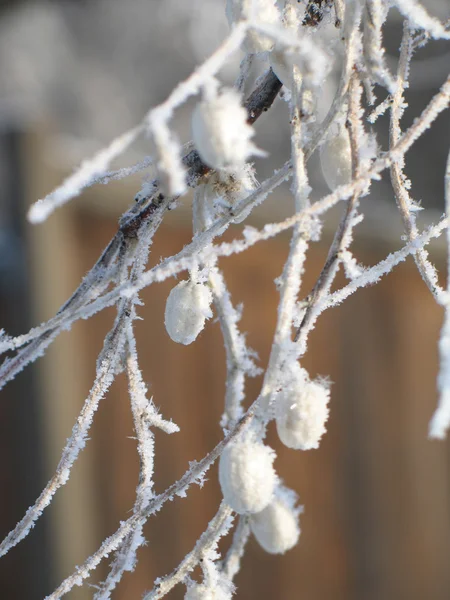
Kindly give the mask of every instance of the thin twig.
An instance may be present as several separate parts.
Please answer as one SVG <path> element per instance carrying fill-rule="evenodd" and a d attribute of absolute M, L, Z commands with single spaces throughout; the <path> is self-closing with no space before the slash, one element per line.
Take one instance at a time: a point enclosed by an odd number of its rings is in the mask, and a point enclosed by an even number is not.
<path fill-rule="evenodd" d="M 216 514 L 204 532 L 200 537 L 192 551 L 188 553 L 175 570 L 171 574 L 159 579 L 155 586 L 151 591 L 144 595 L 143 600 L 158 600 L 167 594 L 179 583 L 183 582 L 199 563 L 211 548 L 215 547 L 219 539 L 227 533 L 232 523 L 232 518 L 233 511 L 229 506 L 222 502 Z"/>
<path fill-rule="evenodd" d="M 404 108 L 404 100 L 403 93 L 408 80 L 410 62 L 412 54 L 412 32 L 409 22 L 405 21 L 396 81 L 396 87 L 392 99 L 389 139 L 390 148 L 395 146 L 401 136 L 400 121 Z M 408 240 L 412 241 L 418 234 L 415 217 L 410 208 L 414 204 L 405 185 L 405 178 L 403 172 L 404 157 L 390 165 L 390 175 L 396 201 Z M 436 269 L 428 260 L 426 250 L 421 250 L 415 254 L 414 259 L 420 274 L 435 299 L 439 301 L 442 291 L 438 283 Z"/>
<path fill-rule="evenodd" d="M 224 561 L 222 571 L 231 582 L 239 571 L 243 554 L 250 535 L 250 529 L 248 517 L 244 516 L 241 516 L 233 536 L 233 539 Z"/>

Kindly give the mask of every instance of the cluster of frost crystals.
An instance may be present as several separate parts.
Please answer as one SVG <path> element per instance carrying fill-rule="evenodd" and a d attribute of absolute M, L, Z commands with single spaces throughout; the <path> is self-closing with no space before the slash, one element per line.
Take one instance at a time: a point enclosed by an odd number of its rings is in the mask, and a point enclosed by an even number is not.
<path fill-rule="evenodd" d="M 274 72 L 286 88 L 290 90 L 292 86 L 293 68 L 297 67 L 307 85 L 317 86 L 322 84 L 330 69 L 331 58 L 319 44 L 317 37 L 314 38 L 312 33 L 308 32 L 303 28 L 300 35 L 298 35 L 300 21 L 298 17 L 297 7 L 291 4 L 287 4 L 284 10 L 282 21 L 286 34 L 286 43 L 277 42 L 269 57 L 270 64 Z M 293 43 L 289 45 L 289 38 Z"/>
<path fill-rule="evenodd" d="M 232 594 L 230 590 L 221 585 L 209 585 L 205 583 L 200 584 L 194 584 L 189 586 L 184 597 L 184 600 L 231 600 Z"/>
<path fill-rule="evenodd" d="M 234 89 L 230 88 L 217 89 L 217 85 L 210 85 L 205 91 L 204 97 L 198 104 L 194 110 L 192 118 L 192 130 L 193 140 L 202 159 L 206 164 L 215 169 L 235 170 L 243 167 L 248 158 L 252 155 L 266 156 L 250 141 L 254 134 L 254 130 L 247 122 L 247 112 L 241 103 L 241 97 Z"/>
<path fill-rule="evenodd" d="M 352 158 L 350 138 L 347 128 L 343 124 L 332 129 L 327 139 L 320 148 L 320 158 L 322 171 L 325 181 L 332 192 L 341 185 L 350 183 L 352 179 Z"/>
<path fill-rule="evenodd" d="M 305 450 L 318 448 L 320 440 L 326 430 L 325 426 L 329 413 L 328 405 L 330 396 L 329 389 L 323 382 L 311 381 L 306 371 L 299 368 L 294 370 L 291 378 L 278 394 L 275 403 L 275 413 L 277 432 L 282 443 L 291 448 Z"/>
<path fill-rule="evenodd" d="M 257 514 L 251 515 L 250 520 L 251 531 L 262 548 L 267 552 L 271 554 L 283 554 L 292 548 L 297 544 L 300 535 L 299 516 L 302 508 L 296 508 L 296 495 L 291 491 L 279 485 L 276 491 L 273 499 L 267 507 Z"/>
<path fill-rule="evenodd" d="M 212 312 L 210 307 L 212 302 L 212 293 L 207 285 L 189 280 L 178 283 L 171 291 L 167 299 L 165 310 L 165 326 L 168 333 L 173 341 L 186 345 L 191 344 L 203 329 L 205 324 L 205 320 L 212 316 Z"/>
<path fill-rule="evenodd" d="M 211 200 L 213 212 L 217 216 L 221 216 L 224 214 L 229 214 L 229 209 L 233 207 L 250 195 L 258 186 L 253 167 L 249 164 L 245 164 L 243 167 L 234 171 L 220 171 L 212 175 L 206 185 L 205 195 Z M 248 211 L 243 211 L 234 221 L 240 223 L 248 216 Z"/>
<path fill-rule="evenodd" d="M 226 14 L 230 27 L 243 20 L 256 21 L 266 25 L 276 25 L 279 21 L 280 15 L 274 0 L 227 0 L 226 7 Z M 274 43 L 270 38 L 257 31 L 249 30 L 244 41 L 243 46 L 244 51 L 252 54 L 270 51 L 273 47 Z"/>
<path fill-rule="evenodd" d="M 237 513 L 242 514 L 260 512 L 269 504 L 272 498 L 277 479 L 273 464 L 275 453 L 271 448 L 253 440 L 235 441 L 228 445 L 220 457 L 219 470 L 219 480 L 225 502 Z"/>

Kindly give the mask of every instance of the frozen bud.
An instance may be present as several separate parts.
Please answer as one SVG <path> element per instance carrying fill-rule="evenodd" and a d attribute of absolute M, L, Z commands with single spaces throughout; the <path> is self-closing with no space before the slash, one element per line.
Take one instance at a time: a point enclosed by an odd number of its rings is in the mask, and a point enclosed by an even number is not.
<path fill-rule="evenodd" d="M 349 134 L 345 126 L 340 126 L 339 130 L 334 136 L 330 136 L 320 148 L 320 157 L 323 176 L 330 190 L 334 191 L 338 186 L 350 183 L 352 179 L 352 157 L 350 139 Z"/>
<path fill-rule="evenodd" d="M 217 585 L 208 586 L 207 584 L 194 584 L 189 586 L 184 597 L 184 600 L 231 600 L 232 596 L 231 591 L 227 590 L 223 586 Z"/>
<path fill-rule="evenodd" d="M 251 529 L 256 539 L 262 548 L 267 552 L 273 554 L 282 554 L 289 550 L 296 545 L 300 534 L 300 530 L 298 521 L 299 510 L 294 507 L 293 503 L 289 503 L 282 497 L 275 497 L 267 507 L 257 514 L 251 515 L 250 520 Z"/>
<path fill-rule="evenodd" d="M 219 480 L 225 502 L 235 511 L 240 514 L 260 512 L 270 503 L 277 478 L 273 466 L 275 455 L 272 449 L 259 442 L 249 441 L 238 441 L 227 446 L 221 456 L 219 466 Z"/>
<path fill-rule="evenodd" d="M 226 15 L 231 28 L 236 23 L 242 20 L 256 20 L 261 23 L 267 25 L 274 25 L 278 23 L 280 18 L 279 12 L 274 0 L 227 0 L 226 7 Z M 269 51 L 273 48 L 274 42 L 268 37 L 257 31 L 250 29 L 247 34 L 243 44 L 243 49 L 249 53 L 257 53 Z"/>
<path fill-rule="evenodd" d="M 329 413 L 328 405 L 329 399 L 329 389 L 322 383 L 311 381 L 307 378 L 297 377 L 280 391 L 276 399 L 275 412 L 277 430 L 280 440 L 289 448 L 307 450 L 319 447 L 319 442 L 326 430 L 325 426 Z"/>
<path fill-rule="evenodd" d="M 247 122 L 247 112 L 241 104 L 240 96 L 236 91 L 230 88 L 226 88 L 220 91 L 209 89 L 207 96 L 195 107 L 192 118 L 192 130 L 194 143 L 203 161 L 211 167 L 217 169 L 235 169 L 243 166 L 250 155 L 266 155 L 250 141 L 254 134 L 253 128 Z"/>
<path fill-rule="evenodd" d="M 248 197 L 258 187 L 258 183 L 255 177 L 253 169 L 251 165 L 247 164 L 239 170 L 226 172 L 222 171 L 211 177 L 208 184 L 211 194 L 215 198 L 214 202 L 215 210 L 217 215 L 226 214 L 241 201 Z M 251 209 L 247 209 L 234 219 L 236 223 L 243 222 Z"/>
<path fill-rule="evenodd" d="M 173 341 L 187 345 L 193 342 L 204 327 L 206 319 L 212 317 L 212 312 L 210 307 L 212 300 L 212 295 L 210 289 L 204 284 L 191 281 L 180 281 L 171 291 L 167 299 L 165 311 L 165 326 L 168 333 Z"/>

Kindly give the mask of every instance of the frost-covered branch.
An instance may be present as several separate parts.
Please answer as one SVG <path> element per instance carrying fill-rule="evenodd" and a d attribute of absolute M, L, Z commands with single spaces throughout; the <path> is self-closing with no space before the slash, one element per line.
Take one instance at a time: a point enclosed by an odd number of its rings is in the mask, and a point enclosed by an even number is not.
<path fill-rule="evenodd" d="M 397 72 L 395 92 L 392 97 L 390 128 L 390 147 L 394 147 L 398 141 L 401 133 L 400 126 L 400 120 L 405 108 L 403 92 L 407 84 L 412 53 L 412 32 L 409 22 L 405 20 L 398 68 Z M 403 172 L 404 157 L 392 163 L 390 169 L 391 180 L 397 203 L 408 239 L 411 241 L 417 236 L 418 232 L 416 224 L 415 211 L 420 209 L 411 198 L 407 188 L 409 184 Z M 442 290 L 438 283 L 436 269 L 428 260 L 426 250 L 421 250 L 415 256 L 416 265 L 423 279 L 435 298 L 439 300 Z"/>
<path fill-rule="evenodd" d="M 153 590 L 143 596 L 143 600 L 158 600 L 163 597 L 179 583 L 183 582 L 186 578 L 202 560 L 206 560 L 209 553 L 215 549 L 220 538 L 228 532 L 232 524 L 232 509 L 223 502 L 216 514 L 209 524 L 205 531 L 200 537 L 193 550 L 189 553 L 172 573 L 158 580 Z"/>

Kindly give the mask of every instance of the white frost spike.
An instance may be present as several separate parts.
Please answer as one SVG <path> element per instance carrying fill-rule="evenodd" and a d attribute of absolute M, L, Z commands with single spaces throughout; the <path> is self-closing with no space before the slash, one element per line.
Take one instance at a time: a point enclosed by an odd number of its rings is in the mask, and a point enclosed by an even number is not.
<path fill-rule="evenodd" d="M 271 554 L 283 554 L 295 546 L 298 541 L 300 534 L 298 519 L 299 510 L 285 501 L 284 497 L 276 497 L 267 507 L 260 512 L 250 517 L 250 523 L 251 529 L 256 539 L 262 548 L 267 552 Z"/>
<path fill-rule="evenodd" d="M 227 446 L 221 456 L 219 466 L 219 479 L 225 502 L 235 511 L 240 514 L 260 512 L 268 505 L 272 498 L 274 488 L 277 481 L 277 477 L 273 465 L 275 455 L 274 451 L 261 443 L 247 440 L 233 443 Z"/>
<path fill-rule="evenodd" d="M 276 399 L 275 410 L 277 432 L 282 443 L 291 448 L 305 450 L 318 448 L 320 440 L 326 430 L 325 424 L 329 414 L 328 404 L 329 400 L 329 390 L 321 383 L 311 381 L 306 377 L 298 376 L 281 391 Z"/>
<path fill-rule="evenodd" d="M 230 27 L 243 20 L 256 21 L 266 25 L 275 25 L 279 23 L 280 16 L 274 0 L 227 0 L 226 7 L 226 14 Z M 243 44 L 244 51 L 251 54 L 270 51 L 273 47 L 274 43 L 270 38 L 254 30 L 249 30 Z"/>
<path fill-rule="evenodd" d="M 350 183 L 352 179 L 352 162 L 350 138 L 347 130 L 344 126 L 340 126 L 339 131 L 333 136 L 327 139 L 320 149 L 320 156 L 323 175 L 326 182 L 331 191 L 334 191 L 338 186 Z"/>
<path fill-rule="evenodd" d="M 189 587 L 184 597 L 184 600 L 231 600 L 232 596 L 230 591 L 225 589 L 219 585 L 209 586 L 206 584 L 194 584 Z"/>
<path fill-rule="evenodd" d="M 182 281 L 172 289 L 167 299 L 165 311 L 165 324 L 167 332 L 173 341 L 187 345 L 193 342 L 204 327 L 206 319 L 212 317 L 212 312 L 210 307 L 212 300 L 212 295 L 210 289 L 204 284 L 191 281 Z"/>
<path fill-rule="evenodd" d="M 247 122 L 247 112 L 241 104 L 240 96 L 234 89 L 226 88 L 220 91 L 209 89 L 207 97 L 198 104 L 194 110 L 192 118 L 192 127 L 193 139 L 199 153 L 204 162 L 214 169 L 235 169 L 243 166 L 248 158 L 252 155 L 266 156 L 250 140 L 254 134 L 253 128 Z"/>

